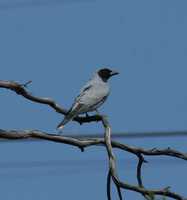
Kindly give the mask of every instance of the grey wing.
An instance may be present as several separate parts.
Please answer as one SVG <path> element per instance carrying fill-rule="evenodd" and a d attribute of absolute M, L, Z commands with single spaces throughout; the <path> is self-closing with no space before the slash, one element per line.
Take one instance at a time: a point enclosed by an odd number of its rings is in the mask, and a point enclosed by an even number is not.
<path fill-rule="evenodd" d="M 109 94 L 109 86 L 106 84 L 94 83 L 91 81 L 90 81 L 82 88 L 80 93 L 75 100 L 70 110 L 70 112 L 73 112 L 73 110 L 77 110 L 77 114 L 93 111 L 103 104 L 107 98 Z"/>
<path fill-rule="evenodd" d="M 67 123 L 75 117 L 80 114 L 85 112 L 89 112 L 90 110 L 90 101 L 93 97 L 89 95 L 94 92 L 94 85 L 91 84 L 91 81 L 90 81 L 82 88 L 80 93 L 75 100 L 73 104 L 69 110 L 63 121 L 58 125 L 58 128 L 63 128 L 66 123 Z M 92 105 L 91 107 L 93 107 Z"/>
<path fill-rule="evenodd" d="M 87 112 L 92 111 L 96 109 L 104 103 L 107 98 L 109 94 L 109 89 L 108 85 L 98 84 L 93 84 L 92 87 L 91 87 L 85 91 L 83 95 L 81 95 L 79 99 L 79 103 L 80 103 L 84 105 L 84 110 L 81 112 Z"/>
<path fill-rule="evenodd" d="M 82 97 L 89 91 L 87 90 L 90 90 L 92 86 L 91 82 L 90 81 L 83 87 L 82 88 L 80 91 L 80 94 L 76 97 L 73 104 L 70 109 L 69 108 L 68 114 L 71 113 L 76 110 L 78 114 L 79 113 L 80 113 L 81 108 L 84 107 L 84 104 L 82 103 L 81 102 Z"/>

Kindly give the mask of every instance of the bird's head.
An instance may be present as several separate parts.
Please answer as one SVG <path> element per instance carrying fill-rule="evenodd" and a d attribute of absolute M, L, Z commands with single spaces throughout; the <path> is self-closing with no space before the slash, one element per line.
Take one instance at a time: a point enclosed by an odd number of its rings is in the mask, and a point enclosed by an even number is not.
<path fill-rule="evenodd" d="M 113 76 L 119 74 L 119 72 L 106 68 L 103 68 L 99 70 L 98 69 L 97 73 L 100 78 L 105 82 L 107 82 L 108 79 Z"/>

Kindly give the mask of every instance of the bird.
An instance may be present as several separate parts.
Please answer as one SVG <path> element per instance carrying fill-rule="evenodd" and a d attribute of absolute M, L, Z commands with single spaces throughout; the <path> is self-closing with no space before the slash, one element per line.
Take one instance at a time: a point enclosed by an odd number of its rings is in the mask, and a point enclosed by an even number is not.
<path fill-rule="evenodd" d="M 57 129 L 62 130 L 66 124 L 72 120 L 80 114 L 86 114 L 86 116 L 88 116 L 88 112 L 91 112 L 96 111 L 98 114 L 98 108 L 105 102 L 108 97 L 110 93 L 110 87 L 108 81 L 112 76 L 119 74 L 119 72 L 112 70 L 108 68 L 101 68 L 95 72 L 92 78 L 84 85 L 80 91 L 80 94 L 75 98 L 74 102 L 71 107 L 68 111 L 63 120 L 57 127 Z"/>

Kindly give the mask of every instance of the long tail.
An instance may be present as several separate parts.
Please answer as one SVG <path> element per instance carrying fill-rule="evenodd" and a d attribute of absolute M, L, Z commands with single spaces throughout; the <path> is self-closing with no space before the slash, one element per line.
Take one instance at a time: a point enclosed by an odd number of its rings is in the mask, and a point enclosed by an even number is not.
<path fill-rule="evenodd" d="M 70 118 L 65 117 L 61 123 L 57 126 L 57 129 L 63 129 L 65 125 L 66 124 L 72 119 Z"/>
<path fill-rule="evenodd" d="M 72 110 L 73 109 L 70 109 L 66 116 L 65 116 L 63 120 L 57 127 L 57 129 L 63 129 L 65 125 L 66 124 L 70 121 L 75 117 L 76 117 L 79 112 L 80 109 L 82 105 L 80 104 L 78 104 L 77 107 Z"/>

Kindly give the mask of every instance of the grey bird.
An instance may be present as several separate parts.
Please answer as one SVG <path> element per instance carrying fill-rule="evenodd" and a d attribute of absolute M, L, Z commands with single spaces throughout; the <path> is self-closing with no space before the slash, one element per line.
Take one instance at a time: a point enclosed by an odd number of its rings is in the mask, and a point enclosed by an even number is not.
<path fill-rule="evenodd" d="M 57 127 L 59 129 L 63 129 L 65 125 L 66 124 L 74 118 L 80 114 L 84 114 L 85 112 L 86 116 L 88 112 L 96 111 L 97 113 L 97 110 L 106 100 L 109 95 L 110 91 L 110 88 L 108 82 L 109 78 L 115 75 L 120 74 L 118 72 L 107 68 L 102 68 L 96 72 L 91 80 L 89 80 L 81 90 L 79 95 L 75 98 L 75 100 L 73 104 L 66 115 L 63 120 Z"/>

